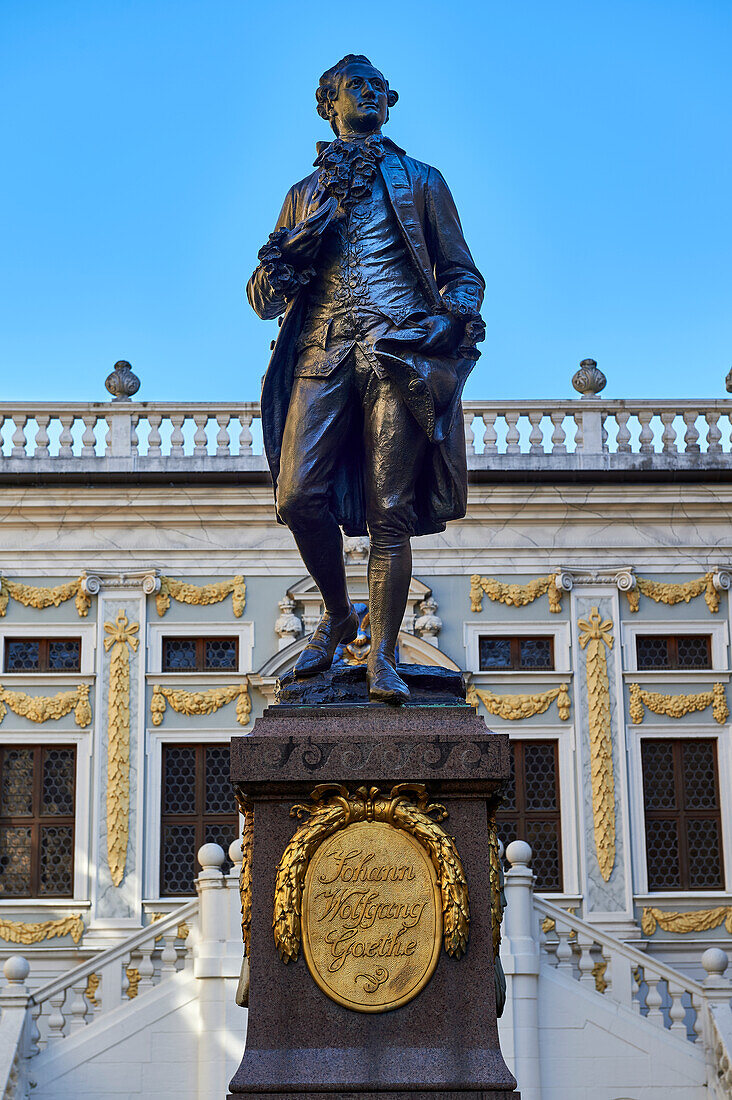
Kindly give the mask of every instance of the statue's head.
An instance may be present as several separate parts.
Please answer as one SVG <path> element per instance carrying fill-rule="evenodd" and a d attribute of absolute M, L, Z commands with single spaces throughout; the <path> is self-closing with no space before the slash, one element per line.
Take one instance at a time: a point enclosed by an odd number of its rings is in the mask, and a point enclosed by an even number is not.
<path fill-rule="evenodd" d="M 321 76 L 316 95 L 318 113 L 329 122 L 337 136 L 345 136 L 349 134 L 368 134 L 378 131 L 389 118 L 389 108 L 397 102 L 398 94 L 389 88 L 388 82 L 381 72 L 374 67 L 366 56 L 348 54 Z"/>

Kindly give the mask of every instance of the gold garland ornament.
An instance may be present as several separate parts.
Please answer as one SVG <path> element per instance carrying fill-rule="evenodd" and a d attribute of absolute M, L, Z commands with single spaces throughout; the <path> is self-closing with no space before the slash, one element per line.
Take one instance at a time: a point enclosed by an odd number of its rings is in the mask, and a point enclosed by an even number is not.
<path fill-rule="evenodd" d="M 243 941 L 247 957 L 250 957 L 252 898 L 251 879 L 254 823 L 254 811 L 252 806 L 239 798 L 239 808 L 244 817 L 244 823 L 241 842 L 242 860 L 240 875 L 241 923 Z"/>
<path fill-rule="evenodd" d="M 570 700 L 567 683 L 563 683 L 557 688 L 550 689 L 542 693 L 532 694 L 514 694 L 498 695 L 487 689 L 482 689 L 470 684 L 466 694 L 466 701 L 476 709 L 481 701 L 489 714 L 513 721 L 527 718 L 546 712 L 552 702 L 556 699 L 560 720 L 567 721 L 570 716 Z"/>
<path fill-rule="evenodd" d="M 157 612 L 160 617 L 164 616 L 170 606 L 170 598 L 189 605 L 206 606 L 221 602 L 230 594 L 232 595 L 232 607 L 235 617 L 240 618 L 245 608 L 246 598 L 246 587 L 243 576 L 238 575 L 231 579 L 201 586 L 164 576 L 160 576 L 160 588 L 156 595 L 156 604 Z"/>
<path fill-rule="evenodd" d="M 244 727 L 248 724 L 252 708 L 247 684 L 239 684 L 212 688 L 205 691 L 193 692 L 158 685 L 154 685 L 151 705 L 152 723 L 157 726 L 161 725 L 168 703 L 176 712 L 191 716 L 196 715 L 212 714 L 237 698 L 236 713 L 238 723 Z"/>
<path fill-rule="evenodd" d="M 609 683 L 606 650 L 612 648 L 614 640 L 612 633 L 613 624 L 611 620 L 602 620 L 597 607 L 593 607 L 587 620 L 578 620 L 580 631 L 579 642 L 582 649 L 587 651 L 586 659 L 591 777 L 595 847 L 601 875 L 605 881 L 609 880 L 615 861 L 615 796 Z"/>
<path fill-rule="evenodd" d="M 501 927 L 504 909 L 504 897 L 501 879 L 501 869 L 498 832 L 494 808 L 489 815 L 489 876 L 491 892 L 491 919 L 493 952 L 494 960 L 499 959 L 501 940 Z"/>
<path fill-rule="evenodd" d="M 76 609 L 80 617 L 86 617 L 91 606 L 91 598 L 82 585 L 87 574 L 81 574 L 76 580 L 53 587 L 33 586 L 12 581 L 4 577 L 0 577 L 0 616 L 5 616 L 8 604 L 9 597 L 25 606 L 41 609 L 59 605 L 75 596 Z"/>
<path fill-rule="evenodd" d="M 641 724 L 644 719 L 644 706 L 656 714 L 678 719 L 689 713 L 705 710 L 711 705 L 713 709 L 713 717 L 718 724 L 723 725 L 729 716 L 724 683 L 713 683 L 712 690 L 693 694 L 665 694 L 643 690 L 638 683 L 632 683 L 629 688 L 630 702 L 630 714 L 634 724 Z"/>
<path fill-rule="evenodd" d="M 275 944 L 284 963 L 297 959 L 301 942 L 301 912 L 303 885 L 309 861 L 320 844 L 336 832 L 355 822 L 368 821 L 385 822 L 412 835 L 426 850 L 431 859 L 439 881 L 443 910 L 445 951 L 454 958 L 461 958 L 466 948 L 470 921 L 468 891 L 464 870 L 453 840 L 437 823 L 448 815 L 443 805 L 429 803 L 426 788 L 420 784 L 405 783 L 394 786 L 388 796 L 375 787 L 360 787 L 351 795 L 345 786 L 325 782 L 315 787 L 311 795 L 313 805 L 296 804 L 290 811 L 292 817 L 310 818 L 298 828 L 280 860 L 276 874 L 273 928 Z"/>
<path fill-rule="evenodd" d="M 80 685 L 73 690 L 61 692 L 53 696 L 39 696 L 7 690 L 0 683 L 0 724 L 10 708 L 15 714 L 36 723 L 44 723 L 49 720 L 57 720 L 74 711 L 76 725 L 83 729 L 91 723 L 92 714 L 89 699 L 89 685 Z"/>
<path fill-rule="evenodd" d="M 653 935 L 658 927 L 676 934 L 706 931 L 717 927 L 723 923 L 727 932 L 732 935 L 732 906 L 721 906 L 710 909 L 685 912 L 665 911 L 652 907 L 647 907 L 642 910 L 641 927 L 644 935 Z"/>
<path fill-rule="evenodd" d="M 79 943 L 84 931 L 84 924 L 81 914 L 77 913 L 64 918 L 41 922 L 29 923 L 0 919 L 0 938 L 8 942 L 26 945 L 36 944 L 48 939 L 61 937 L 70 936 L 75 944 Z"/>
<path fill-rule="evenodd" d="M 561 601 L 563 590 L 556 584 L 558 574 L 537 578 L 525 584 L 509 584 L 475 574 L 470 577 L 470 589 L 471 611 L 476 612 L 482 611 L 482 601 L 484 593 L 493 601 L 516 607 L 526 606 L 544 594 L 548 595 L 550 612 L 560 613 L 562 609 Z"/>
<path fill-rule="evenodd" d="M 114 623 L 108 622 L 103 625 L 107 635 L 104 640 L 104 648 L 108 653 L 111 649 L 108 709 L 107 821 L 107 856 L 113 884 L 118 887 L 123 880 L 126 862 L 129 829 L 130 763 L 130 678 L 129 649 L 136 653 L 139 643 L 139 623 L 129 623 L 125 611 L 119 610 Z"/>
<path fill-rule="evenodd" d="M 672 606 L 681 602 L 688 602 L 704 593 L 705 601 L 711 613 L 718 613 L 720 604 L 719 592 L 714 584 L 714 572 L 709 572 L 702 576 L 684 583 L 662 583 L 636 576 L 636 586 L 626 592 L 628 598 L 630 612 L 639 611 L 639 599 L 640 593 L 658 603 Z"/>

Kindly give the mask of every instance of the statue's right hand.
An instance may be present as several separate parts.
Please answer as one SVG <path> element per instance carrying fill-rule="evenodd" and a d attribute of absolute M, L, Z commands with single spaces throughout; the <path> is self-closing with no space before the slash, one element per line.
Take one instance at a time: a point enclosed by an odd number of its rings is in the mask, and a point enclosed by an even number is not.
<path fill-rule="evenodd" d="M 311 206 L 305 219 L 293 227 L 279 245 L 285 259 L 297 266 L 309 263 L 317 254 L 324 231 L 335 215 L 337 208 L 337 200 L 332 197 Z"/>

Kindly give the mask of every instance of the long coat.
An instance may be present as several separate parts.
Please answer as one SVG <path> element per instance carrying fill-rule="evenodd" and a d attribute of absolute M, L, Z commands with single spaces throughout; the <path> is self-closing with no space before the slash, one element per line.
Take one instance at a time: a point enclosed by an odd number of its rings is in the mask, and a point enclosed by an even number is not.
<path fill-rule="evenodd" d="M 461 401 L 463 386 L 479 354 L 471 347 L 460 347 L 455 355 L 420 356 L 417 333 L 399 329 L 376 343 L 375 352 L 430 441 L 416 487 L 416 535 L 443 531 L 448 520 L 464 517 L 467 504 L 467 469 Z M 383 138 L 386 154 L 380 164 L 386 191 L 415 270 L 415 276 L 432 311 L 462 314 L 466 318 L 478 318 L 485 285 L 465 242 L 456 207 L 444 179 L 435 168 L 409 157 L 389 139 Z M 270 281 L 262 263 L 248 282 L 247 295 L 254 310 L 263 320 L 285 314 L 263 383 L 261 404 L 264 445 L 276 492 L 282 441 L 297 357 L 296 346 L 307 308 L 307 287 L 287 300 Z M 333 509 L 337 520 L 348 535 L 366 534 L 363 459 L 357 447 L 349 447 L 340 458 L 334 486 Z M 289 190 L 274 231 L 291 229 L 305 218 L 318 184 L 319 171 L 314 172 Z"/>

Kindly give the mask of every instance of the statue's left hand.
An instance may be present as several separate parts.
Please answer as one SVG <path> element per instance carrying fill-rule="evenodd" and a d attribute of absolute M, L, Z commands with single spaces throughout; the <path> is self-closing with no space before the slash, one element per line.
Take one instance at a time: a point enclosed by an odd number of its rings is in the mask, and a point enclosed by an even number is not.
<path fill-rule="evenodd" d="M 460 319 L 444 314 L 439 314 L 420 319 L 418 327 L 425 331 L 425 338 L 419 342 L 419 351 L 425 353 L 451 353 L 456 349 L 460 341 L 464 325 Z"/>

